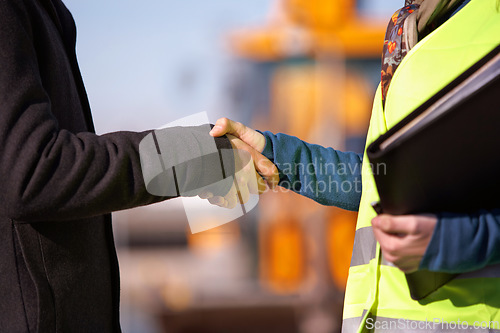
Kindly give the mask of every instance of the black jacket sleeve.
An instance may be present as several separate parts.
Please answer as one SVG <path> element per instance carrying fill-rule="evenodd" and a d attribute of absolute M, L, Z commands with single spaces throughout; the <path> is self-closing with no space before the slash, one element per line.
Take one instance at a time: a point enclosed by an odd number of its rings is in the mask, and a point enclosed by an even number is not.
<path fill-rule="evenodd" d="M 33 20 L 28 14 L 23 0 L 0 0 L 0 215 L 23 222 L 54 220 L 65 220 L 88 217 L 161 201 L 172 196 L 156 196 L 148 193 L 143 178 L 139 150 L 140 143 L 150 132 L 117 132 L 100 136 L 86 131 L 77 132 L 62 128 L 59 117 L 54 115 L 51 97 L 55 93 L 46 89 L 47 79 L 40 73 L 53 70 L 39 67 L 43 60 L 36 49 L 42 47 L 36 37 L 40 32 L 34 31 Z M 197 169 L 185 179 L 200 179 L 202 170 Z M 82 110 L 62 110 L 68 117 Z M 66 84 L 62 79 L 60 85 Z"/>

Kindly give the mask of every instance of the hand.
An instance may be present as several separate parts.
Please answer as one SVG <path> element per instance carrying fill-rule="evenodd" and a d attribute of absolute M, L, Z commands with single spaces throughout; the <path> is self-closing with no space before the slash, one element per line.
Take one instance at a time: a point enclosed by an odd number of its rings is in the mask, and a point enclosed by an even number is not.
<path fill-rule="evenodd" d="M 249 199 L 251 194 L 262 194 L 267 188 L 267 184 L 261 176 L 264 176 L 269 183 L 277 183 L 279 178 L 277 169 L 274 164 L 254 149 L 239 139 L 231 135 L 227 135 L 233 147 L 236 174 L 232 187 L 224 197 L 216 196 L 209 192 L 204 192 L 199 195 L 201 199 L 207 199 L 212 204 L 231 209 L 235 207 L 238 202 L 242 204 L 246 203 Z"/>
<path fill-rule="evenodd" d="M 230 134 L 238 138 L 254 149 L 260 153 L 264 150 L 266 141 L 264 136 L 258 132 L 238 122 L 236 122 L 227 118 L 220 118 L 216 123 L 210 133 L 213 137 L 217 137 L 221 136 L 225 134 Z M 270 162 L 269 160 L 265 159 L 265 160 Z"/>
<path fill-rule="evenodd" d="M 257 171 L 263 176 L 266 181 L 268 186 L 272 189 L 276 187 L 279 181 L 279 175 L 276 166 L 261 154 L 260 153 L 264 150 L 266 142 L 265 137 L 260 133 L 238 122 L 236 122 L 227 118 L 219 118 L 210 133 L 211 136 L 217 137 L 226 134 L 231 135 L 241 140 L 249 147 L 253 148 L 252 155 Z M 261 172 L 264 170 L 268 170 L 265 172 Z"/>
<path fill-rule="evenodd" d="M 372 220 L 372 224 L 375 237 L 380 244 L 384 258 L 406 273 L 411 273 L 418 270 L 421 261 L 430 242 L 434 230 L 437 223 L 437 217 L 433 215 L 417 215 L 399 216 L 381 215 L 376 217 Z"/>

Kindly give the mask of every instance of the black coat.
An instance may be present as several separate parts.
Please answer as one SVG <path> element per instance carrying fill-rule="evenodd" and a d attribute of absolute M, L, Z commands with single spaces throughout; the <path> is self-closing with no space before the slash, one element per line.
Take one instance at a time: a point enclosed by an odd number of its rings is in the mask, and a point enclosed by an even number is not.
<path fill-rule="evenodd" d="M 146 191 L 141 172 L 138 148 L 140 142 L 148 133 L 119 132 L 100 136 L 95 135 L 88 102 L 75 55 L 76 30 L 72 16 L 60 0 L 0 0 L 0 272 L 0 332 L 119 332 L 119 275 L 109 212 L 160 201 L 166 198 L 152 196 Z"/>

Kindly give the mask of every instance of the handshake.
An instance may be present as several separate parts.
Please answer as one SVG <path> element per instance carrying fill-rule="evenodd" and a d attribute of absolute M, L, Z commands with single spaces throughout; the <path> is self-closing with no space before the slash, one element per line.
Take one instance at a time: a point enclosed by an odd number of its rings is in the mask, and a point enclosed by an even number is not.
<path fill-rule="evenodd" d="M 279 178 L 277 167 L 268 159 L 261 154 L 265 146 L 265 136 L 241 124 L 222 117 L 211 130 L 208 124 L 197 126 L 167 127 L 148 134 L 141 142 L 139 148 L 143 175 L 147 191 L 151 194 L 168 198 L 198 196 L 202 199 L 206 199 L 213 205 L 230 209 L 234 208 L 239 204 L 243 205 L 249 201 L 251 194 L 261 194 L 269 188 L 273 188 L 278 184 Z M 208 137 L 209 130 L 213 138 Z"/>
<path fill-rule="evenodd" d="M 236 170 L 235 177 L 236 178 L 227 194 L 223 196 L 219 196 L 209 191 L 204 191 L 198 195 L 200 198 L 208 200 L 211 204 L 231 209 L 235 207 L 237 203 L 244 204 L 249 200 L 250 194 L 260 194 L 264 192 L 269 188 L 274 188 L 279 183 L 279 176 L 277 167 L 268 159 L 262 155 L 266 142 L 265 137 L 260 133 L 240 123 L 231 120 L 227 118 L 220 118 L 210 132 L 210 136 L 217 137 L 225 135 L 230 141 L 234 152 L 235 166 Z"/>

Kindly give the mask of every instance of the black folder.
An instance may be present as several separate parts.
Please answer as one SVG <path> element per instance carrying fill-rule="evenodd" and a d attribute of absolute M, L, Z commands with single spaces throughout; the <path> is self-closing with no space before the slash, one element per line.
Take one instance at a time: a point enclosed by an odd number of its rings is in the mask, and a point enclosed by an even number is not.
<path fill-rule="evenodd" d="M 384 213 L 398 215 L 445 212 L 472 213 L 482 209 L 500 208 L 500 45 L 496 48 L 375 141 L 367 149 L 367 155 L 373 167 L 375 181 L 380 197 L 379 206 Z M 407 276 L 413 299 L 422 299 L 455 276 L 450 274 L 421 271 Z"/>
<path fill-rule="evenodd" d="M 385 213 L 397 215 L 446 211 L 467 213 L 483 209 L 500 208 L 500 46 L 490 53 L 371 144 L 367 150 L 368 159 L 373 166 L 375 180 L 380 198 L 380 206 Z"/>

